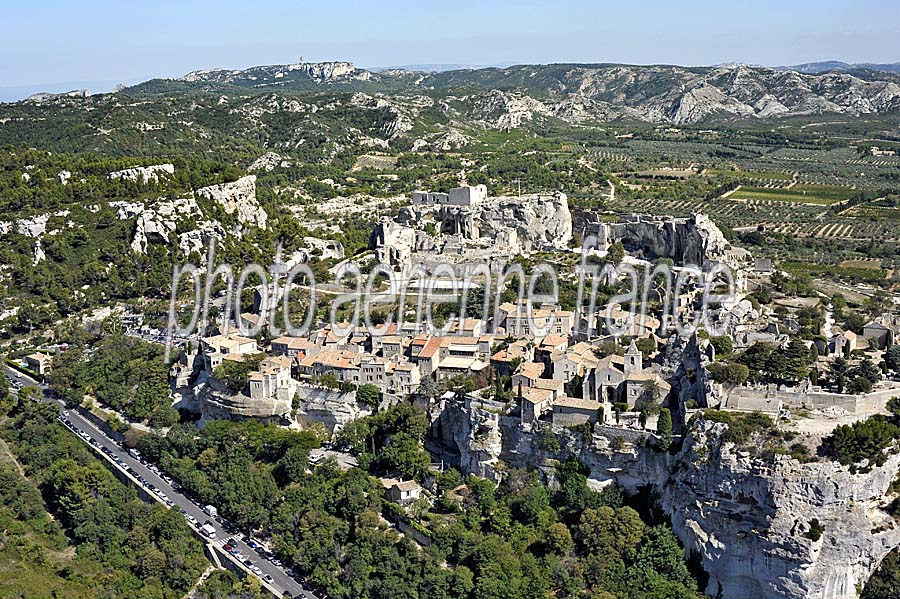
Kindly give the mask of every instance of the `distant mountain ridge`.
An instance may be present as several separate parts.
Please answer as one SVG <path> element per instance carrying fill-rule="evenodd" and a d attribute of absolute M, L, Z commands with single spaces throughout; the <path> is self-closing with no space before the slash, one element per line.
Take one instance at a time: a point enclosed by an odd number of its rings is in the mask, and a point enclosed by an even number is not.
<path fill-rule="evenodd" d="M 775 67 L 776 70 L 787 71 L 794 71 L 807 74 L 818 74 L 833 71 L 844 71 L 867 70 L 883 71 L 895 73 L 900 73 L 900 62 L 890 63 L 850 63 L 834 60 L 826 61 L 805 63 L 796 65 Z"/>
<path fill-rule="evenodd" d="M 520 128 L 536 130 L 549 125 L 589 125 L 619 120 L 682 125 L 745 119 L 765 120 L 821 114 L 858 115 L 900 112 L 900 74 L 867 69 L 810 74 L 742 64 L 707 67 L 684 67 L 672 65 L 578 64 L 521 65 L 431 72 L 390 69 L 374 72 L 345 61 L 258 66 L 245 69 L 213 69 L 194 71 L 176 79 L 154 79 L 126 88 L 118 93 L 79 97 L 46 95 L 0 108 L 0 118 L 22 119 L 23 124 L 36 116 L 28 107 L 40 106 L 42 119 L 64 114 L 73 124 L 88 118 L 87 112 L 102 107 L 111 111 L 127 105 L 126 121 L 140 128 L 174 132 L 183 126 L 186 138 L 197 135 L 196 130 L 169 116 L 143 114 L 168 109 L 172 115 L 200 100 L 225 123 L 246 109 L 247 127 L 261 114 L 324 115 L 315 132 L 331 140 L 339 128 L 356 140 L 364 128 L 350 119 L 349 114 L 363 114 L 376 118 L 374 129 L 363 135 L 370 144 L 393 144 L 426 131 L 451 134 L 448 139 L 427 141 L 439 145 L 458 145 L 475 130 Z M 109 129 L 100 120 L 93 124 L 99 132 Z M 183 116 L 181 121 L 193 123 L 195 118 Z"/>
<path fill-rule="evenodd" d="M 474 117 L 487 123 L 520 123 L 555 118 L 572 123 L 625 119 L 689 125 L 713 118 L 775 118 L 826 113 L 856 115 L 900 110 L 900 75 L 871 69 L 810 73 L 739 64 L 713 67 L 685 67 L 670 65 L 575 64 L 522 65 L 428 72 L 387 69 L 375 73 L 346 62 L 326 62 L 253 67 L 249 69 L 195 71 L 177 80 L 155 80 L 127 89 L 127 93 L 152 95 L 202 91 L 220 93 L 263 93 L 360 92 L 385 95 L 421 94 L 468 97 L 472 102 Z"/>

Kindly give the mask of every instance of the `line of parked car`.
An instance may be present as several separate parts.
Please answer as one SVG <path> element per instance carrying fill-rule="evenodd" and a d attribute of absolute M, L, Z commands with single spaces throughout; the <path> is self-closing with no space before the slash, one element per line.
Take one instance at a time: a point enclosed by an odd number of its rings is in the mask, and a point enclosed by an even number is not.
<path fill-rule="evenodd" d="M 165 504 L 169 507 L 173 507 L 175 503 L 165 492 L 154 485 L 142 475 L 131 467 L 126 462 L 116 455 L 107 447 L 102 445 L 84 431 L 77 428 L 68 417 L 68 411 L 63 411 L 59 417 L 60 421 L 88 443 L 108 456 L 119 466 L 138 481 L 145 489 L 157 497 Z M 159 473 L 158 469 L 151 465 L 147 465 L 149 470 Z M 165 479 L 168 477 L 162 477 L 167 483 L 171 484 L 175 488 L 175 483 Z"/>
<path fill-rule="evenodd" d="M 62 411 L 58 419 L 67 427 L 93 447 L 98 449 L 134 478 L 149 492 L 156 496 L 169 507 L 176 505 L 173 500 L 108 448 L 80 429 L 68 418 L 68 411 Z M 129 454 L 171 486 L 208 515 L 218 521 L 227 532 L 236 533 L 236 528 L 227 520 L 219 516 L 217 510 L 212 506 L 202 506 L 197 499 L 190 494 L 181 491 L 179 485 L 167 475 L 161 472 L 155 464 L 147 461 L 134 449 L 130 449 Z M 265 573 L 246 556 L 239 551 L 233 538 L 227 538 L 222 545 L 223 549 L 234 557 L 252 572 L 270 585 L 274 580 L 271 575 Z M 179 510 L 190 525 L 212 540 L 216 539 L 215 529 L 211 520 L 207 520 L 202 524 L 184 509 Z M 260 558 L 268 560 L 276 567 L 283 568 L 283 563 L 267 548 L 249 538 L 245 543 L 258 554 Z M 305 577 L 300 577 L 290 568 L 284 568 L 285 573 L 302 584 L 306 582 Z M 115 444 L 120 445 L 117 441 L 108 437 L 101 429 L 101 432 Z"/>

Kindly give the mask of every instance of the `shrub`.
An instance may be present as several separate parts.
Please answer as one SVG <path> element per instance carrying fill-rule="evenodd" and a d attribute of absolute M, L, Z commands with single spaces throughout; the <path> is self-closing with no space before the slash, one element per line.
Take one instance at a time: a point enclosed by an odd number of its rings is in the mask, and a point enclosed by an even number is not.
<path fill-rule="evenodd" d="M 900 428 L 883 416 L 879 415 L 863 421 L 859 421 L 849 425 L 841 425 L 835 428 L 832 434 L 822 442 L 822 451 L 826 456 L 834 458 L 843 465 L 853 465 L 863 460 L 867 460 L 880 466 L 886 461 L 887 457 L 885 451 L 900 435 Z"/>
<path fill-rule="evenodd" d="M 736 386 L 743 385 L 749 377 L 749 368 L 743 364 L 733 363 L 713 362 L 708 368 L 710 374 L 715 381 Z"/>
<path fill-rule="evenodd" d="M 728 429 L 723 436 L 723 440 L 740 445 L 746 443 L 752 435 L 771 430 L 774 424 L 769 416 L 758 412 L 754 412 L 746 414 L 741 414 L 716 410 L 706 410 L 703 414 L 707 420 L 728 424 Z"/>
<path fill-rule="evenodd" d="M 818 541 L 822 536 L 825 530 L 823 525 L 815 517 L 808 522 L 810 528 L 805 534 L 805 536 L 814 542 Z"/>

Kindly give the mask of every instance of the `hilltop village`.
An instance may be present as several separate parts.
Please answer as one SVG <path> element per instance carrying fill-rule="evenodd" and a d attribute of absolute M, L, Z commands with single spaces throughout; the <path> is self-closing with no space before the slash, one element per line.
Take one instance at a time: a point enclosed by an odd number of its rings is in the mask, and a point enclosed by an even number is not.
<path fill-rule="evenodd" d="M 641 270 L 665 263 L 677 271 L 687 265 L 728 268 L 737 287 L 733 297 L 709 307 L 709 321 L 724 328 L 715 337 L 702 329 L 680 335 L 660 296 L 644 315 L 622 305 L 568 308 L 557 302 L 530 306 L 519 298 L 500 301 L 493 317 L 449 317 L 442 332 L 416 322 L 398 322 L 379 328 L 321 325 L 304 336 L 248 337 L 238 331 L 260 324 L 263 314 L 247 312 L 186 348 L 170 372 L 176 407 L 198 413 L 202 419 L 255 419 L 297 429 L 319 426 L 335 436 L 357 419 L 411 400 L 426 411 L 430 425 L 426 445 L 435 461 L 500 482 L 510 466 L 547 470 L 547 460 L 574 455 L 590 469 L 589 483 L 599 489 L 613 483 L 630 492 L 655 488 L 684 545 L 698 554 L 711 578 L 707 592 L 780 598 L 794 585 L 822 597 L 843 597 L 845 592 L 867 577 L 890 548 L 900 543 L 900 532 L 882 503 L 897 464 L 896 457 L 872 471 L 851 469 L 820 458 L 823 442 L 833 430 L 888 411 L 890 399 L 900 397 L 900 367 L 895 342 L 900 331 L 900 317 L 888 307 L 854 333 L 830 298 L 799 298 L 760 302 L 761 292 L 784 282 L 786 276 L 727 241 L 713 222 L 699 214 L 686 218 L 639 215 L 589 215 L 582 225 L 591 260 L 628 265 Z M 371 251 L 398 272 L 448 259 L 461 274 L 475 261 L 549 252 L 578 256 L 583 248 L 572 248 L 573 222 L 565 194 L 489 198 L 482 187 L 462 187 L 446 193 L 416 193 L 396 217 L 381 219 L 372 234 Z M 769 556 L 771 574 L 750 580 L 728 564 L 745 552 Z M 676 319 L 701 305 L 703 288 L 686 284 L 673 302 Z M 421 485 L 398 477 L 384 482 L 407 506 L 420 497 Z M 719 423 L 754 433 L 752 437 L 722 437 Z M 810 527 L 827 526 L 830 543 L 813 542 Z M 792 548 L 773 554 L 773 548 L 789 539 Z M 793 484 L 810 488 L 810 493 L 792 493 Z M 859 526 L 878 531 L 861 537 Z"/>
<path fill-rule="evenodd" d="M 175 359 L 168 370 L 172 407 L 206 425 L 219 421 L 254 422 L 291 431 L 315 431 L 327 444 L 312 462 L 333 456 L 344 469 L 363 459 L 360 448 L 347 445 L 346 430 L 412 403 L 427 419 L 424 441 L 432 466 L 419 472 L 389 471 L 381 480 L 386 498 L 399 505 L 398 523 L 421 544 L 431 543 L 415 514 L 442 501 L 433 478 L 447 466 L 499 484 L 518 467 L 534 471 L 554 485 L 558 465 L 573 457 L 587 470 L 586 484 L 597 493 L 613 486 L 634 497 L 651 490 L 682 544 L 709 576 L 706 593 L 726 596 L 846 598 L 900 542 L 890 503 L 900 457 L 855 446 L 852 435 L 897 409 L 900 392 L 900 315 L 888 296 L 872 303 L 865 319 L 841 300 L 801 286 L 803 281 L 733 243 L 709 217 L 700 213 L 679 217 L 572 209 L 564 192 L 490 197 L 485 185 L 463 185 L 444 192 L 419 191 L 374 224 L 367 250 L 347 259 L 340 241 L 306 235 L 270 283 L 251 289 L 253 308 L 231 316 L 220 295 L 215 306 L 223 315 L 201 335 L 172 337 L 132 308 L 100 311 L 120 323 L 126 336 L 162 344 L 176 341 Z M 393 276 L 378 292 L 422 293 L 423 274 L 453 274 L 473 301 L 465 306 L 453 297 L 428 320 L 392 299 L 385 305 L 399 317 L 373 327 L 315 317 L 304 335 L 271 334 L 268 328 L 285 271 L 326 257 L 334 264 L 324 274 L 335 277 L 313 293 L 326 303 L 334 294 L 354 294 L 338 274 L 356 262 L 368 273 L 377 265 Z M 139 203 L 116 203 L 117 219 L 138 218 L 130 248 L 137 257 L 177 237 L 179 247 L 202 259 L 202 246 L 227 234 L 219 224 L 202 220 L 190 231 L 175 222 L 184 215 L 203 215 L 203 200 L 232 216 L 232 236 L 266 225 L 266 213 L 256 200 L 255 177 L 249 176 L 147 207 Z M 53 381 L 54 367 L 70 368 L 64 346 L 49 345 L 22 357 L 16 368 Z M 538 263 L 551 264 L 558 276 L 556 295 L 531 304 L 522 289 Z M 150 179 L 171 173 L 170 165 L 110 173 L 109 179 Z M 40 263 L 46 222 L 33 220 L 41 230 L 33 231 L 35 264 Z M 765 574 L 747 575 L 747 554 L 770 564 Z M 728 280 L 731 292 L 710 297 L 713 287 Z M 725 276 L 711 287 L 702 280 L 714 273 Z M 101 412 L 132 421 L 108 405 Z M 539 278 L 542 296 L 555 290 Z M 591 298 L 580 297 L 579 284 L 585 284 Z M 638 293 L 621 295 L 638 281 Z"/>

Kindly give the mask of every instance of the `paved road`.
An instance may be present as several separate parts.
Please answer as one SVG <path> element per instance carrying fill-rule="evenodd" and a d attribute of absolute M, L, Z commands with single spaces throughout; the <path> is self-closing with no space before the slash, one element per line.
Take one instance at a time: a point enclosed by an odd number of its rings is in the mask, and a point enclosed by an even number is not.
<path fill-rule="evenodd" d="M 239 565 L 246 574 L 260 577 L 271 576 L 271 581 L 264 579 L 264 584 L 278 597 L 282 597 L 286 591 L 295 597 L 303 597 L 307 599 L 317 599 L 315 595 L 304 589 L 300 583 L 286 573 L 285 569 L 270 562 L 266 556 L 251 548 L 241 536 L 228 532 L 221 523 L 212 519 L 203 512 L 202 508 L 164 479 L 153 465 L 143 463 L 131 455 L 73 408 L 62 412 L 61 418 L 69 430 L 76 434 L 104 458 L 127 476 L 132 483 L 148 490 L 157 501 L 196 519 L 196 525 L 189 520 L 189 525 L 204 542 L 210 543 L 210 539 L 198 532 L 198 528 L 209 519 L 216 530 L 216 540 L 211 542 L 221 561 L 228 560 Z M 26 386 L 35 386 L 45 390 L 47 385 L 41 385 L 29 377 L 7 367 L 6 376 Z M 244 563 L 222 548 L 228 538 L 244 559 Z M 258 574 L 250 570 L 250 564 L 260 569 Z M 170 501 L 164 502 L 163 495 Z"/>

